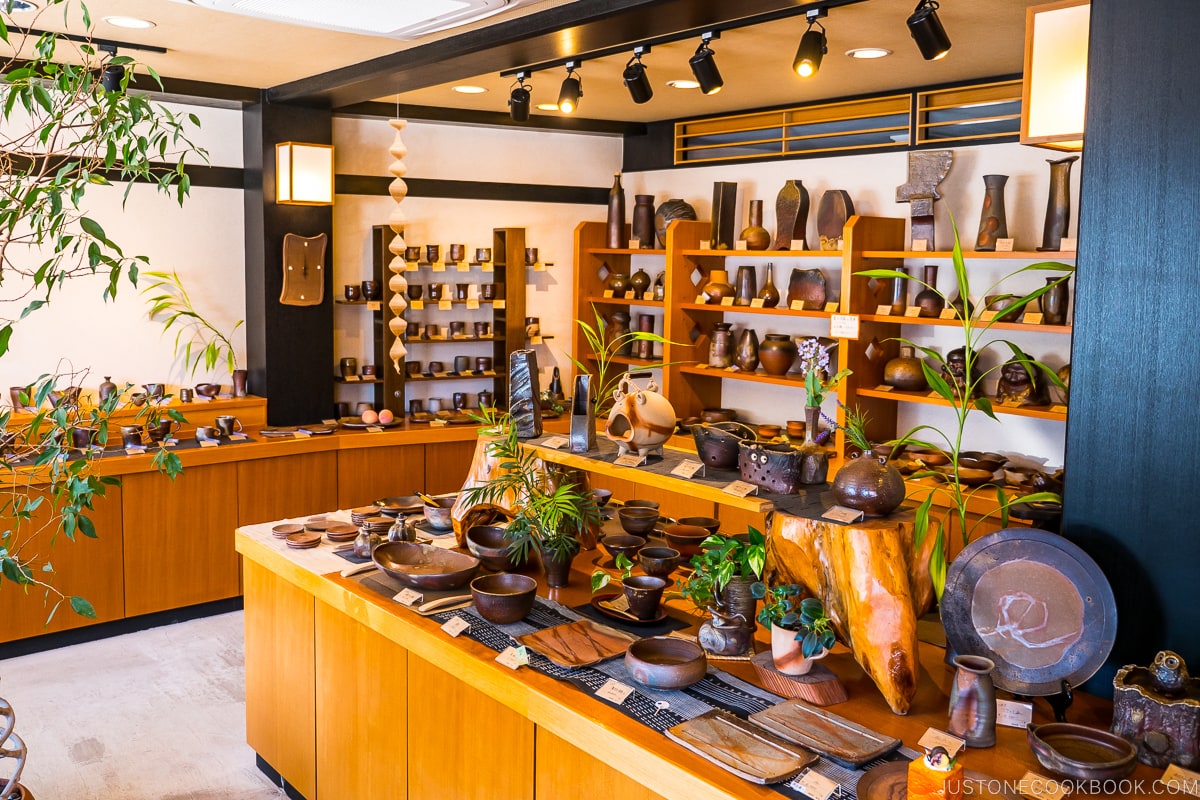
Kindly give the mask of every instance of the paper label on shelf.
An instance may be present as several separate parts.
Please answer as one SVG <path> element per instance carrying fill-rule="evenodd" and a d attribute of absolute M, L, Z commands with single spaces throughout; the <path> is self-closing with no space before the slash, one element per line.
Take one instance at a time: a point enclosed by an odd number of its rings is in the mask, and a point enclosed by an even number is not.
<path fill-rule="evenodd" d="M 424 310 L 424 301 L 420 300 L 412 300 L 409 304 L 409 308 L 413 310 Z"/>
<path fill-rule="evenodd" d="M 921 316 L 921 308 L 918 306 L 913 306 L 905 308 L 904 316 L 907 318 L 913 318 Z"/>
<path fill-rule="evenodd" d="M 445 340 L 445 335 L 441 333 L 429 335 L 429 339 L 433 341 L 441 341 Z"/>
<path fill-rule="evenodd" d="M 382 307 L 381 301 L 367 301 L 366 306 L 368 311 L 376 312 L 381 311 Z"/>
<path fill-rule="evenodd" d="M 456 265 L 456 271 L 465 273 L 469 271 L 470 267 L 467 262 L 457 262 Z"/>
<path fill-rule="evenodd" d="M 742 240 L 740 239 L 735 241 L 735 249 L 739 251 L 743 251 L 747 250 L 747 240 Z"/>
<path fill-rule="evenodd" d="M 502 299 L 495 299 L 492 303 L 494 309 L 501 310 L 506 309 L 506 300 Z"/>
<path fill-rule="evenodd" d="M 494 265 L 490 262 L 486 262 L 481 264 L 482 272 L 486 273 L 490 273 L 494 272 Z"/>
<path fill-rule="evenodd" d="M 813 800 L 827 800 L 839 787 L 838 783 L 810 769 L 806 769 L 796 782 L 796 786 L 806 795 Z"/>
<path fill-rule="evenodd" d="M 690 366 L 694 369 L 707 369 L 711 366 L 706 363 L 696 363 Z"/>
<path fill-rule="evenodd" d="M 383 432 L 384 428 L 377 426 L 367 426 L 365 431 L 372 433 L 379 433 Z"/>
<path fill-rule="evenodd" d="M 720 305 L 724 307 L 730 307 L 734 306 L 735 301 L 735 297 L 725 297 L 720 300 Z"/>
<path fill-rule="evenodd" d="M 804 311 L 804 300 L 792 300 L 789 305 L 790 310 L 799 311 Z"/>
<path fill-rule="evenodd" d="M 1025 730 L 1028 724 L 1032 721 L 1033 707 L 1032 703 L 1021 702 L 997 699 L 996 724 Z"/>
<path fill-rule="evenodd" d="M 885 384 L 881 384 L 874 387 L 874 391 L 888 392 L 893 391 L 894 387 L 890 385 Z"/>
<path fill-rule="evenodd" d="M 702 305 L 707 304 L 708 298 L 706 294 L 702 292 L 696 296 L 694 303 Z"/>
<path fill-rule="evenodd" d="M 925 252 L 929 250 L 928 241 L 924 239 L 912 239 L 912 251 L 917 252 Z"/>
<path fill-rule="evenodd" d="M 996 316 L 997 312 L 993 310 L 985 310 L 981 312 L 980 318 L 981 322 L 987 323 L 994 321 Z"/>
<path fill-rule="evenodd" d="M 943 747 L 948 753 L 950 758 L 954 758 L 965 745 L 965 741 L 940 730 L 930 727 L 918 741 L 919 746 L 928 751 L 937 746 Z"/>
<path fill-rule="evenodd" d="M 1055 404 L 1050 406 L 1050 411 L 1054 413 L 1059 413 L 1064 414 L 1068 412 L 1068 406 L 1059 404 Z"/>
<path fill-rule="evenodd" d="M 394 600 L 406 606 L 412 606 L 423 601 L 423 595 L 412 588 L 406 588 L 393 596 Z"/>
<path fill-rule="evenodd" d="M 146 451 L 146 447 L 126 447 L 125 450 L 126 454 L 130 456 L 143 455 Z"/>
<path fill-rule="evenodd" d="M 438 301 L 438 309 L 442 311 L 448 311 L 452 310 L 453 305 L 453 301 L 449 299 L 443 299 Z"/>
<path fill-rule="evenodd" d="M 543 337 L 539 335 L 535 335 L 530 337 L 530 343 L 533 345 L 539 345 L 543 343 Z"/>
<path fill-rule="evenodd" d="M 1046 777 L 1028 770 L 1018 782 L 1018 790 L 1020 794 L 1033 800 L 1060 800 L 1070 792 L 1070 786 L 1064 781 Z"/>
<path fill-rule="evenodd" d="M 552 449 L 559 449 L 567 445 L 569 442 L 566 438 L 555 436 L 543 441 L 542 446 Z"/>
<path fill-rule="evenodd" d="M 497 373 L 493 370 L 484 370 L 482 374 L 483 377 L 496 377 Z"/>
<path fill-rule="evenodd" d="M 1159 781 L 1171 794 L 1184 793 L 1200 798 L 1200 772 L 1193 771 L 1171 764 L 1166 769 Z"/>
<path fill-rule="evenodd" d="M 444 263 L 433 263 L 432 268 L 433 272 L 445 272 L 446 268 Z"/>
<path fill-rule="evenodd" d="M 823 518 L 847 524 L 857 522 L 864 518 L 864 512 L 842 506 L 835 505 L 822 514 Z"/>
<path fill-rule="evenodd" d="M 858 315 L 842 314 L 833 314 L 830 318 L 830 338 L 836 338 L 853 339 L 855 340 L 859 338 L 859 325 L 860 319 Z"/>
<path fill-rule="evenodd" d="M 1060 241 L 1060 252 L 1077 252 L 1077 238 L 1073 237 L 1063 237 Z"/>
<path fill-rule="evenodd" d="M 515 670 L 527 664 L 527 654 L 523 653 L 524 647 L 519 648 L 512 646 L 508 646 L 496 656 L 495 660 L 499 663 L 511 669 Z"/>
<path fill-rule="evenodd" d="M 892 308 L 891 304 L 879 304 L 875 311 L 875 315 L 880 316 L 890 316 L 891 314 Z"/>
<path fill-rule="evenodd" d="M 311 433 L 307 431 L 300 430 L 293 432 L 293 438 L 300 439 L 304 439 L 311 438 Z M 230 437 L 233 438 L 240 436 L 245 439 L 244 434 L 236 434 Z"/>
<path fill-rule="evenodd" d="M 614 462 L 614 465 L 626 467 L 639 467 L 645 463 L 646 458 L 635 453 L 628 453 L 618 457 Z"/>
<path fill-rule="evenodd" d="M 704 469 L 704 463 L 690 459 L 686 459 L 672 469 L 670 474 L 688 479 L 692 478 L 699 472 Z"/>
<path fill-rule="evenodd" d="M 722 488 L 724 492 L 740 498 L 744 498 L 758 491 L 758 487 L 752 484 L 742 481 L 734 481 Z"/>
<path fill-rule="evenodd" d="M 203 439 L 199 441 L 199 446 L 203 448 L 208 447 L 218 447 L 220 443 L 218 441 L 210 439 Z"/>
<path fill-rule="evenodd" d="M 751 300 L 750 305 L 751 308 L 764 308 L 764 298 L 755 298 Z"/>
<path fill-rule="evenodd" d="M 460 615 L 456 615 L 449 620 L 440 627 L 443 631 L 452 637 L 456 637 L 471 627 L 469 621 Z"/>
<path fill-rule="evenodd" d="M 1014 238 L 1001 238 L 996 240 L 995 247 L 996 252 L 1013 252 L 1015 242 Z"/>
<path fill-rule="evenodd" d="M 469 338 L 466 333 L 456 333 L 451 337 L 455 340 L 465 340 Z"/>
<path fill-rule="evenodd" d="M 827 313 L 838 313 L 840 304 L 837 302 L 829 302 L 825 304 L 824 311 Z"/>
<path fill-rule="evenodd" d="M 550 264 L 539 262 L 532 265 L 533 272 L 545 272 L 547 267 L 551 265 Z"/>
<path fill-rule="evenodd" d="M 419 268 L 417 262 L 406 262 L 404 272 L 418 272 Z"/>
<path fill-rule="evenodd" d="M 806 239 L 801 239 L 799 240 L 793 240 L 792 244 L 796 244 L 798 241 L 798 246 L 792 249 L 803 251 L 808 251 Z"/>
<path fill-rule="evenodd" d="M 1027 312 L 1022 315 L 1021 322 L 1024 324 L 1035 325 L 1042 324 L 1043 320 L 1043 314 L 1039 312 Z"/>
<path fill-rule="evenodd" d="M 711 240 L 699 240 L 698 245 L 698 250 L 711 250 Z"/>
<path fill-rule="evenodd" d="M 467 310 L 478 310 L 480 307 L 480 303 L 478 299 L 468 299 L 466 302 L 466 306 Z"/>
<path fill-rule="evenodd" d="M 343 377 L 343 381 L 351 383 L 360 381 L 360 377 L 357 375 L 348 375 Z"/>
<path fill-rule="evenodd" d="M 627 685 L 610 678 L 596 691 L 596 696 L 610 701 L 618 705 L 622 704 L 627 697 L 633 692 L 633 688 Z"/>
<path fill-rule="evenodd" d="M 443 419 L 434 419 L 430 421 L 430 426 L 439 428 L 447 426 L 448 422 Z"/>
<path fill-rule="evenodd" d="M 610 299 L 614 297 L 614 290 L 608 289 L 604 290 L 602 296 Z"/>
<path fill-rule="evenodd" d="M 339 420 L 335 419 L 323 419 L 321 424 L 330 425 L 337 425 Z"/>
<path fill-rule="evenodd" d="M 939 314 L 939 319 L 948 320 L 953 320 L 958 318 L 958 313 L 956 309 L 952 307 L 945 307 Z"/>

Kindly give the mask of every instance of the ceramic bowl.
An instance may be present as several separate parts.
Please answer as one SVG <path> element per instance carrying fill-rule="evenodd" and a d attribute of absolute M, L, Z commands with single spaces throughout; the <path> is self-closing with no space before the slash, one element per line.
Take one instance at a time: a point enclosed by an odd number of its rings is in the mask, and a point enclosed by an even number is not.
<path fill-rule="evenodd" d="M 999 312 L 1011 305 L 1020 298 L 1016 295 L 1008 294 L 1003 294 L 999 295 L 989 295 L 985 297 L 986 309 L 990 311 Z M 1018 304 L 1010 311 L 1004 314 L 997 314 L 994 319 L 998 321 L 1012 322 L 1017 320 L 1022 314 L 1025 308 L 1026 304 Z"/>
<path fill-rule="evenodd" d="M 606 489 L 591 489 L 591 495 L 598 508 L 601 508 L 607 505 L 613 494 L 612 490 Z"/>
<path fill-rule="evenodd" d="M 515 622 L 523 618 L 531 611 L 535 601 L 537 584 L 536 580 L 528 576 L 508 573 L 480 576 L 471 581 L 470 589 L 475 608 L 484 619 L 497 624 L 506 624 Z"/>
<path fill-rule="evenodd" d="M 503 527 L 488 525 L 477 525 L 468 528 L 465 539 L 468 551 L 474 556 L 479 559 L 485 568 L 499 572 L 510 570 L 515 565 L 509 551 L 510 541 Z"/>
<path fill-rule="evenodd" d="M 453 589 L 464 586 L 475 576 L 481 565 L 479 560 L 473 556 L 429 545 L 399 541 L 380 544 L 372 550 L 371 557 L 375 564 L 385 573 L 406 585 L 424 589 L 439 590 Z"/>
<path fill-rule="evenodd" d="M 995 453 L 976 451 L 962 451 L 959 455 L 959 464 L 964 467 L 975 469 L 982 469 L 994 472 L 1004 466 L 1007 462 L 1007 458 L 999 454 Z"/>
<path fill-rule="evenodd" d="M 195 386 L 195 393 L 201 396 L 211 398 L 216 397 L 220 392 L 221 386 L 218 384 L 203 383 Z"/>
<path fill-rule="evenodd" d="M 779 436 L 782 431 L 781 426 L 773 424 L 762 424 L 757 426 L 757 432 L 759 437 L 765 440 L 769 440 Z"/>
<path fill-rule="evenodd" d="M 699 516 L 685 517 L 678 520 L 678 525 L 693 526 L 703 528 L 710 534 L 715 534 L 719 531 L 720 525 L 720 521 L 714 518 Z"/>
<path fill-rule="evenodd" d="M 700 419 L 704 422 L 712 423 L 733 421 L 737 418 L 737 413 L 735 409 L 715 408 L 701 410 Z"/>
<path fill-rule="evenodd" d="M 657 511 L 661 504 L 657 501 L 641 499 L 632 499 L 624 502 L 622 506 L 629 508 L 650 508 Z"/>
<path fill-rule="evenodd" d="M 701 544 L 710 534 L 708 530 L 699 526 L 682 524 L 666 525 L 662 530 L 669 546 L 679 551 L 682 557 L 688 558 L 701 552 Z"/>
<path fill-rule="evenodd" d="M 1052 723 L 1041 725 L 1028 725 L 1027 740 L 1039 762 L 1053 773 L 1085 781 L 1114 781 L 1129 775 L 1136 767 L 1137 748 L 1122 737 L 1106 730 L 1071 723 Z"/>
<path fill-rule="evenodd" d="M 619 554 L 623 554 L 632 561 L 636 560 L 638 552 L 646 545 L 645 537 L 634 535 L 609 535 L 601 538 L 600 543 L 610 556 L 615 560 Z"/>
<path fill-rule="evenodd" d="M 625 506 L 617 510 L 618 519 L 622 528 L 626 533 L 641 537 L 653 530 L 659 518 L 658 512 L 656 508 L 631 507 Z"/>
<path fill-rule="evenodd" d="M 944 453 L 938 450 L 915 450 L 909 449 L 908 456 L 913 459 L 923 462 L 926 466 L 931 467 L 943 466 L 949 463 L 949 457 Z"/>
<path fill-rule="evenodd" d="M 678 550 L 668 547 L 644 547 L 637 553 L 637 559 L 643 571 L 648 575 L 665 578 L 673 572 L 680 562 L 682 556 Z"/>
<path fill-rule="evenodd" d="M 429 525 L 438 531 L 447 531 L 453 527 L 451 512 L 457 497 L 435 498 L 439 506 L 435 508 L 426 504 L 423 508 L 425 518 Z"/>
<path fill-rule="evenodd" d="M 966 486 L 978 486 L 987 483 L 993 479 L 994 470 L 968 468 L 960 465 L 958 472 L 959 483 Z M 943 474 L 948 482 L 953 481 L 954 471 L 952 465 L 945 465 L 937 468 L 937 471 Z"/>
<path fill-rule="evenodd" d="M 678 690 L 693 685 L 705 677 L 707 669 L 707 660 L 703 649 L 696 643 L 672 637 L 657 636 L 642 639 L 630 645 L 625 655 L 625 666 L 633 680 L 649 688 L 664 690 Z"/>

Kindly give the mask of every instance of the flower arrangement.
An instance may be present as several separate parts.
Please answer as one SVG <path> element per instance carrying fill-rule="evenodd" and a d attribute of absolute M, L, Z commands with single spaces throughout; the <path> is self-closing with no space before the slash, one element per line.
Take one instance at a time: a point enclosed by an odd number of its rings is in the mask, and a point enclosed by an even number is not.
<path fill-rule="evenodd" d="M 823 341 L 816 337 L 808 337 L 798 344 L 798 360 L 801 372 L 805 375 L 806 405 L 811 408 L 820 408 L 826 394 L 834 389 L 838 384 L 853 372 L 848 369 L 841 370 L 829 378 L 830 353 L 837 343 L 831 340 Z"/>

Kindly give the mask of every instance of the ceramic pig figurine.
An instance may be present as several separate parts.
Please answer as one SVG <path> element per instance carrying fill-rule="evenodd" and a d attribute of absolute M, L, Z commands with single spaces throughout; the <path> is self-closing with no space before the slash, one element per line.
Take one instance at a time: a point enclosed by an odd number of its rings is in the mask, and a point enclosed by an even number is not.
<path fill-rule="evenodd" d="M 633 451 L 643 457 L 655 452 L 662 455 L 662 446 L 675 431 L 676 417 L 672 404 L 659 393 L 657 384 L 651 379 L 645 389 L 638 388 L 628 374 L 623 377 L 613 394 L 615 403 L 610 413 L 605 432 L 606 437 L 617 443 L 620 456 Z"/>

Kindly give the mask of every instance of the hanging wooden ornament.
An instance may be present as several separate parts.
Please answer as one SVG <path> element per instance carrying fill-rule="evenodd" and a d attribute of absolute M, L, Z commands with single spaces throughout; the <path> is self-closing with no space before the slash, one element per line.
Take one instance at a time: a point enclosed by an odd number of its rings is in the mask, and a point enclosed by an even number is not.
<path fill-rule="evenodd" d="M 389 217 L 388 223 L 395 235 L 388 247 L 393 256 L 387 267 L 393 273 L 389 281 L 391 298 L 388 304 L 393 316 L 387 325 L 395 337 L 389 352 L 395 371 L 403 375 L 403 361 L 407 351 L 401 334 L 406 328 L 406 322 L 402 316 L 408 305 L 407 301 L 404 253 L 406 245 L 403 237 L 405 216 L 398 206 L 407 194 L 407 186 L 403 178 L 408 169 L 402 160 L 408 151 L 402 140 L 401 134 L 407 124 L 407 120 L 393 119 L 388 122 L 397 133 L 388 153 L 395 159 L 389 166 L 389 172 L 395 177 L 389 186 L 389 192 L 396 205 Z"/>

